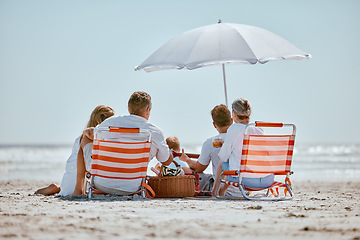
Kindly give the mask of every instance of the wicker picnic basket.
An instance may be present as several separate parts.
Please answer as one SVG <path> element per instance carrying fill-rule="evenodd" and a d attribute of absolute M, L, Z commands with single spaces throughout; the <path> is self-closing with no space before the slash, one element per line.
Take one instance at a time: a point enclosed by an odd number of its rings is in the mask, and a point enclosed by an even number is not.
<path fill-rule="evenodd" d="M 155 198 L 171 198 L 190 197 L 194 196 L 195 192 L 195 177 L 192 175 L 167 176 L 162 176 L 162 168 L 159 175 L 155 177 L 151 176 L 149 178 L 148 183 L 155 192 Z"/>

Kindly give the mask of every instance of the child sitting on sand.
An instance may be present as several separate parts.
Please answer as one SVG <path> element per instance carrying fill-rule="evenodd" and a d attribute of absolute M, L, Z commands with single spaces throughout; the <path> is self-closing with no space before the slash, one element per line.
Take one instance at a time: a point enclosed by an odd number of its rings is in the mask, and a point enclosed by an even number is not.
<path fill-rule="evenodd" d="M 83 135 L 82 135 L 76 139 L 73 145 L 72 152 L 68 159 L 66 163 L 65 172 L 62 179 L 61 187 L 54 185 L 56 184 L 50 184 L 49 186 L 36 190 L 35 194 L 49 195 L 58 194 L 62 196 L 66 196 L 71 195 L 74 191 L 76 183 L 77 171 L 77 159 L 78 153 L 80 149 L 80 142 Z M 88 123 L 87 128 L 96 126 L 102 122 L 106 119 L 114 115 L 114 110 L 106 105 L 100 105 L 95 108 L 92 112 Z M 91 151 L 91 149 L 87 149 L 86 151 Z"/>
<path fill-rule="evenodd" d="M 189 167 L 187 163 L 179 159 L 179 157 L 174 157 L 173 161 L 175 161 L 168 166 L 167 165 L 168 168 L 176 170 L 177 168 L 177 166 L 182 169 L 182 175 L 187 174 L 192 174 L 192 170 Z M 171 136 L 171 137 L 166 138 L 166 142 L 170 149 L 175 152 L 180 153 L 180 143 L 179 139 L 175 136 Z M 155 167 L 156 170 L 160 171 L 161 165 L 161 163 L 157 163 Z M 176 165 L 173 163 L 176 162 Z"/>

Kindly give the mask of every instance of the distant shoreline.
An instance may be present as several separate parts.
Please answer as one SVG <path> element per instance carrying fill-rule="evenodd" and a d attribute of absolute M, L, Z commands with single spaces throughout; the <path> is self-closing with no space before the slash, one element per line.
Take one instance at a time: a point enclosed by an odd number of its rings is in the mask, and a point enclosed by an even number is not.
<path fill-rule="evenodd" d="M 57 148 L 72 147 L 72 144 L 70 143 L 68 144 L 0 144 L 0 148 Z"/>

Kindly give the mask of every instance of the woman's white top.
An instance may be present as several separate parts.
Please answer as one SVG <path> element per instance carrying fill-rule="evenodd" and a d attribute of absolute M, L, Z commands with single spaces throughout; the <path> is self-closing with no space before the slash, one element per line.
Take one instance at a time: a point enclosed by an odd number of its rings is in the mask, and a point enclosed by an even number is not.
<path fill-rule="evenodd" d="M 228 128 L 226 136 L 223 144 L 219 153 L 219 156 L 222 162 L 229 161 L 229 170 L 240 170 L 241 158 L 242 154 L 243 142 L 245 130 L 246 125 L 239 123 L 234 123 Z M 248 134 L 255 135 L 263 135 L 263 129 L 255 127 L 250 127 L 247 132 Z"/>
<path fill-rule="evenodd" d="M 59 195 L 62 196 L 67 196 L 71 195 L 74 191 L 76 183 L 77 171 L 77 158 L 78 152 L 80 148 L 80 137 L 79 137 L 77 138 L 76 138 L 74 143 L 73 145 L 72 152 L 68 159 L 66 163 L 65 172 L 63 176 L 62 181 L 60 188 L 61 189 Z"/>

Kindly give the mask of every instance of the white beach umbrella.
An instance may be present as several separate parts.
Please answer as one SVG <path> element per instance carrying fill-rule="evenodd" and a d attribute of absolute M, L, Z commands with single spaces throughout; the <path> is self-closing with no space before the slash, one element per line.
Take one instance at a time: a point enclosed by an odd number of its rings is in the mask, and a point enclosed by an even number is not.
<path fill-rule="evenodd" d="M 305 58 L 311 58 L 311 55 L 304 52 L 277 35 L 261 28 L 253 26 L 238 24 L 222 23 L 220 19 L 218 24 L 214 24 L 198 28 L 185 32 L 169 41 L 162 46 L 142 63 L 134 69 L 139 70 L 143 69 L 147 72 L 170 69 L 187 69 L 191 70 L 206 66 L 215 65 L 222 65 L 223 71 L 225 98 L 225 102 L 227 106 L 227 94 L 225 72 L 225 64 L 233 63 L 248 64 L 265 63 L 276 60 L 299 60 Z"/>

